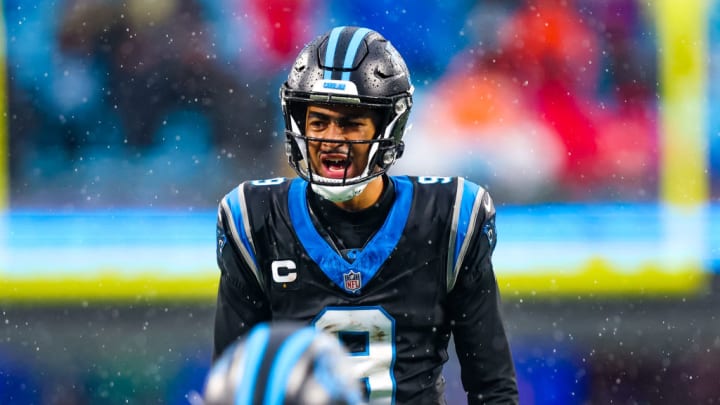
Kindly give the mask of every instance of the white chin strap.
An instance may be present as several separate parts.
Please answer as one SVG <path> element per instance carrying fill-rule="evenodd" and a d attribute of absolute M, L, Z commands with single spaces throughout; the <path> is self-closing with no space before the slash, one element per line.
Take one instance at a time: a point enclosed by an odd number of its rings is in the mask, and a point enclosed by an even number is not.
<path fill-rule="evenodd" d="M 342 202 L 349 201 L 363 192 L 367 185 L 372 179 L 368 179 L 368 180 L 355 184 L 343 186 L 329 186 L 325 185 L 311 184 L 312 190 L 322 197 L 333 202 Z"/>

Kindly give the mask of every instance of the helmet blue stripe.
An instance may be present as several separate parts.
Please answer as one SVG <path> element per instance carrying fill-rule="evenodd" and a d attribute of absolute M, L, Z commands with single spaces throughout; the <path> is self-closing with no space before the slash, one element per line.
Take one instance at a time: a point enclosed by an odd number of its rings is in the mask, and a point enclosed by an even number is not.
<path fill-rule="evenodd" d="M 337 27 L 332 30 L 329 38 L 327 48 L 326 47 L 325 64 L 324 62 L 325 67 L 323 79 L 327 80 L 331 79 L 332 71 L 328 68 L 333 66 L 334 58 L 340 34 L 346 27 L 342 26 L 341 27 Z"/>
<path fill-rule="evenodd" d="M 268 324 L 259 324 L 251 333 L 247 339 L 245 349 L 245 355 L 248 356 L 245 362 L 245 366 L 238 382 L 237 396 L 235 398 L 234 405 L 251 405 L 253 401 L 254 391 L 259 370 L 268 344 L 270 333 L 270 328 Z"/>
<path fill-rule="evenodd" d="M 371 31 L 366 28 L 361 28 L 356 30 L 348 46 L 345 57 L 343 67 L 345 69 L 350 69 L 356 56 L 359 46 L 364 37 Z M 350 71 L 346 71 L 342 73 L 342 80 L 349 80 L 350 76 Z"/>
<path fill-rule="evenodd" d="M 283 405 L 285 398 L 285 393 L 288 380 L 292 371 L 303 354 L 313 341 L 317 333 L 313 327 L 305 327 L 296 332 L 287 339 L 279 349 L 277 353 L 269 375 L 269 382 L 266 388 L 263 405 Z"/>

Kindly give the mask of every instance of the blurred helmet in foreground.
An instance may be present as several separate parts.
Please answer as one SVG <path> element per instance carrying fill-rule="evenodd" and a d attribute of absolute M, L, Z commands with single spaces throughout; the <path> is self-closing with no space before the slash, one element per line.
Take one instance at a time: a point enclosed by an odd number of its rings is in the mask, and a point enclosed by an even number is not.
<path fill-rule="evenodd" d="M 264 323 L 255 327 L 241 340 L 228 347 L 210 370 L 206 380 L 203 399 L 205 405 L 249 405 L 253 404 L 290 405 L 352 405 L 361 403 L 361 393 L 357 378 L 350 373 L 351 367 L 347 367 L 347 355 L 337 338 L 317 330 L 311 326 L 303 326 L 293 323 L 282 323 L 268 324 Z"/>

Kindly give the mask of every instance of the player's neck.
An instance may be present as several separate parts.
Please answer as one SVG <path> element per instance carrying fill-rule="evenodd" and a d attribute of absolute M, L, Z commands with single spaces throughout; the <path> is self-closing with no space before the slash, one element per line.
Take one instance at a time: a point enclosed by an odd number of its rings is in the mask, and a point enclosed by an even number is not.
<path fill-rule="evenodd" d="M 360 211 L 368 208 L 377 203 L 382 195 L 384 188 L 384 176 L 379 176 L 371 180 L 365 188 L 362 193 L 350 200 L 342 202 L 337 202 L 334 204 L 343 209 L 349 211 Z"/>

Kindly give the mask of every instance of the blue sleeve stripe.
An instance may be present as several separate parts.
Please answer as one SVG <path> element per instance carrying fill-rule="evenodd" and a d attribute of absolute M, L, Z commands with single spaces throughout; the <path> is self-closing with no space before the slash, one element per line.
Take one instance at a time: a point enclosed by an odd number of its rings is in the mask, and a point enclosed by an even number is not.
<path fill-rule="evenodd" d="M 263 358 L 268 345 L 270 333 L 270 328 L 268 324 L 258 324 L 252 331 L 246 340 L 246 346 L 241 355 L 247 356 L 246 361 L 242 362 L 245 365 L 242 373 L 238 373 L 238 377 L 236 395 L 234 405 L 251 405 L 253 402 L 257 377 L 259 373 Z"/>
<path fill-rule="evenodd" d="M 457 222 L 457 230 L 455 236 L 455 243 L 453 251 L 453 263 L 450 274 L 448 277 L 448 291 L 453 288 L 462 262 L 466 253 L 469 243 L 472 238 L 480 207 L 484 190 L 475 183 L 468 181 L 463 181 L 462 186 L 458 185 L 458 193 L 462 194 L 459 207 L 456 205 L 455 210 L 458 211 Z"/>
<path fill-rule="evenodd" d="M 264 405 L 282 405 L 284 402 L 288 381 L 294 368 L 303 354 L 315 339 L 317 333 L 315 329 L 311 327 L 305 327 L 292 334 L 282 345 L 278 350 L 273 363 L 271 367 L 264 398 L 265 398 Z"/>
<path fill-rule="evenodd" d="M 478 196 L 479 186 L 474 183 L 466 181 L 462 190 L 462 197 L 460 205 L 458 223 L 458 231 L 456 235 L 456 240 L 454 254 L 454 261 L 457 262 L 461 247 L 464 242 L 469 231 L 468 226 L 470 222 L 477 214 L 477 210 L 475 209 L 476 199 L 479 204 Z"/>
<path fill-rule="evenodd" d="M 264 285 L 260 276 L 258 269 L 253 242 L 251 236 L 249 219 L 247 215 L 247 208 L 244 196 L 244 184 L 240 186 L 227 195 L 222 203 L 226 211 L 228 211 L 230 220 L 231 234 L 243 258 L 253 272 L 262 288 Z"/>
<path fill-rule="evenodd" d="M 341 26 L 333 29 L 330 34 L 326 50 L 324 66 L 328 67 L 332 67 L 334 62 L 334 58 L 340 34 L 345 27 Z M 325 69 L 323 79 L 327 80 L 331 79 L 332 73 L 331 69 Z"/>
<path fill-rule="evenodd" d="M 346 51 L 345 57 L 343 65 L 343 69 L 348 69 L 352 68 L 352 64 L 357 54 L 360 44 L 363 39 L 370 31 L 369 29 L 365 28 L 361 28 L 356 30 L 353 35 Z M 343 80 L 349 80 L 351 71 L 343 71 L 341 78 Z"/>
<path fill-rule="evenodd" d="M 241 237 L 243 238 L 243 242 L 246 248 L 253 259 L 253 263 L 257 264 L 255 257 L 255 253 L 254 242 L 252 236 L 252 231 L 250 221 L 248 214 L 247 203 L 244 192 L 244 184 L 238 188 L 238 198 L 240 205 L 240 211 L 242 218 L 237 220 L 241 221 L 242 226 L 241 231 L 242 229 Z"/>
<path fill-rule="evenodd" d="M 454 277 L 453 271 L 456 258 L 456 249 L 455 249 L 460 211 L 465 179 L 461 177 L 458 177 L 455 199 L 453 206 L 453 211 L 451 221 L 451 227 L 447 252 L 446 278 L 446 282 L 449 292 L 449 286 L 452 284 Z"/>

